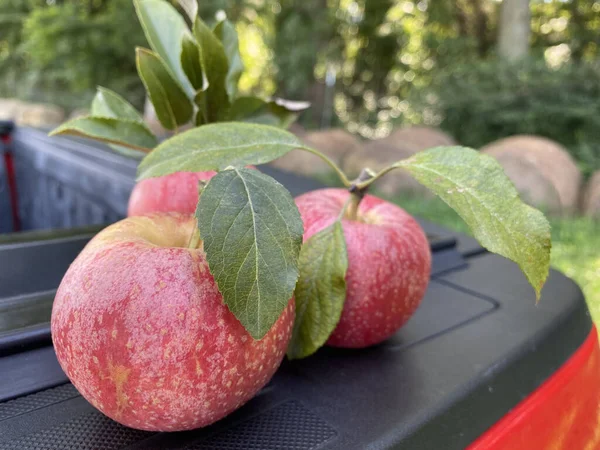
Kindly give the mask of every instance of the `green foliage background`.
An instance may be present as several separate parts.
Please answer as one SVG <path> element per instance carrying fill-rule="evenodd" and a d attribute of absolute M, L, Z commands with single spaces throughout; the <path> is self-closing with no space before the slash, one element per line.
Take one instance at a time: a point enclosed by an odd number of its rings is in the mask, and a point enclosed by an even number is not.
<path fill-rule="evenodd" d="M 516 66 L 510 66 L 497 61 L 486 61 L 475 64 L 465 65 L 440 73 L 429 88 L 429 101 L 425 99 L 420 103 L 424 114 L 429 113 L 434 123 L 438 123 L 462 144 L 478 148 L 500 137 L 516 134 L 534 134 L 547 137 L 563 144 L 577 161 L 585 176 L 600 168 L 600 63 L 565 64 L 557 68 L 550 68 L 542 61 L 525 62 Z"/>
<path fill-rule="evenodd" d="M 404 124 L 439 124 L 466 145 L 478 146 L 511 133 L 528 132 L 549 136 L 568 147 L 586 174 L 600 167 L 598 112 L 600 101 L 600 71 L 597 64 L 600 53 L 600 0 L 531 0 L 532 19 L 529 62 L 511 67 L 497 58 L 496 48 L 501 1 L 493 0 L 200 0 L 200 14 L 211 25 L 223 11 L 238 27 L 242 55 L 247 70 L 240 81 L 240 92 L 310 100 L 314 106 L 300 118 L 305 127 L 342 126 L 366 138 L 385 136 L 394 127 Z M 133 47 L 146 44 L 130 0 L 0 0 L 0 96 L 52 102 L 71 109 L 88 105 L 97 84 L 117 91 L 139 108 L 143 105 L 143 88 L 136 75 Z"/>
<path fill-rule="evenodd" d="M 53 103 L 70 109 L 88 106 L 97 85 L 103 85 L 123 94 L 136 106 L 142 107 L 144 99 L 144 89 L 137 75 L 133 51 L 135 46 L 145 45 L 145 38 L 137 20 L 131 0 L 60 1 L 26 0 L 0 0 L 0 97 L 18 97 L 32 101 Z"/>

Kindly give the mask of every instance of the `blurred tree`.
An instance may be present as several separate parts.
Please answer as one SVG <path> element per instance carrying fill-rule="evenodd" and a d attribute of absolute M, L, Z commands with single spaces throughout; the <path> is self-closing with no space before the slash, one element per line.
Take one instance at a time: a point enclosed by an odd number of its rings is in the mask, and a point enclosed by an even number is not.
<path fill-rule="evenodd" d="M 0 48 L 10 45 L 10 58 L 0 58 L 0 73 L 15 73 L 15 65 L 20 72 L 17 78 L 13 76 L 4 88 L 8 95 L 18 94 L 30 100 L 51 102 L 70 109 L 88 104 L 97 84 L 101 84 L 121 93 L 140 108 L 143 103 L 144 90 L 138 79 L 132 47 L 146 43 L 142 31 L 137 21 L 131 0 L 91 0 L 86 2 L 73 0 L 36 1 L 0 0 L 0 21 L 9 20 L 13 16 L 9 39 L 5 39 L 4 32 L 0 37 Z M 20 12 L 16 18 L 15 10 Z"/>
<path fill-rule="evenodd" d="M 360 132 L 360 123 L 377 123 L 379 118 L 384 118 L 386 106 L 380 99 L 386 98 L 396 90 L 389 82 L 389 78 L 396 70 L 404 70 L 408 67 L 400 58 L 399 52 L 407 43 L 408 36 L 403 27 L 395 28 L 388 15 L 397 2 L 392 0 L 380 0 L 375 2 L 366 1 L 357 8 L 353 7 L 348 8 L 341 30 L 346 44 L 344 50 L 345 61 L 341 75 L 341 80 L 344 87 L 348 87 L 339 97 L 338 103 L 343 102 L 351 111 L 349 117 L 353 122 L 350 128 Z M 363 127 L 362 134 L 385 134 L 391 130 L 385 126 L 371 130 Z"/>
<path fill-rule="evenodd" d="M 200 15 L 212 24 L 225 13 L 237 25 L 242 56 L 247 70 L 239 82 L 242 92 L 310 100 L 314 107 L 302 116 L 303 125 L 311 127 L 341 124 L 356 133 L 369 137 L 385 135 L 393 127 L 405 123 L 439 123 L 438 109 L 419 106 L 431 104 L 436 91 L 429 88 L 444 73 L 481 62 L 494 62 L 499 44 L 501 6 L 517 0 L 199 0 Z M 129 49 L 143 40 L 130 0 L 0 0 L 0 95 L 12 95 L 17 92 L 27 97 L 55 101 L 66 106 L 87 103 L 86 92 L 99 83 L 110 86 L 140 106 L 143 90 L 136 83 L 134 59 Z M 558 68 L 566 63 L 593 61 L 600 55 L 600 0 L 530 0 L 531 11 L 530 59 Z"/>
<path fill-rule="evenodd" d="M 499 56 L 510 62 L 516 61 L 525 58 L 529 52 L 531 28 L 531 17 L 529 0 L 503 0 L 501 8 L 501 13 L 499 25 L 498 48 Z"/>
<path fill-rule="evenodd" d="M 544 61 L 526 60 L 508 64 L 500 60 L 488 61 L 477 61 L 442 71 L 428 91 L 432 102 L 423 107 L 433 112 L 435 123 L 451 134 L 462 144 L 478 148 L 499 138 L 517 134 L 532 134 L 544 136 L 563 144 L 575 159 L 585 176 L 600 168 L 600 63 L 563 64 L 560 68 L 550 68 Z"/>
<path fill-rule="evenodd" d="M 579 0 L 561 1 L 555 0 L 548 2 L 538 0 L 532 2 L 532 50 L 542 56 L 549 51 L 551 58 L 553 53 L 562 54 L 563 60 L 567 58 L 576 61 L 594 61 L 600 54 L 600 0 Z"/>
<path fill-rule="evenodd" d="M 20 85 L 18 82 L 25 72 L 26 60 L 25 56 L 20 45 L 23 39 L 22 33 L 23 23 L 35 2 L 19 0 L 0 0 L 0 95 L 10 95 L 10 93 L 16 94 Z"/>
<path fill-rule="evenodd" d="M 321 126 L 323 113 L 326 108 L 324 78 L 324 67 L 333 63 L 340 64 L 340 50 L 341 40 L 337 30 L 338 21 L 336 14 L 338 1 L 318 0 L 282 0 L 273 2 L 274 20 L 274 33 L 270 42 L 274 52 L 274 61 L 276 68 L 275 77 L 278 95 L 288 98 L 309 100 L 314 106 L 304 114 L 303 121 L 305 125 Z"/>

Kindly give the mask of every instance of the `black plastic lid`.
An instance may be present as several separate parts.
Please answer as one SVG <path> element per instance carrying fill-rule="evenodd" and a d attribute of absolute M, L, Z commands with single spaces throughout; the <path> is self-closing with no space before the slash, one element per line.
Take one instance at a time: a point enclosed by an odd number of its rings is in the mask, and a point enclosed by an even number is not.
<path fill-rule="evenodd" d="M 284 363 L 271 382 L 259 395 L 229 417 L 205 429 L 182 433 L 149 433 L 131 430 L 114 423 L 92 408 L 66 381 L 49 346 L 0 356 L 0 399 L 14 399 L 0 404 L 0 449 L 74 448 L 81 449 L 292 449 L 463 449 L 554 373 L 582 344 L 593 326 L 581 292 L 574 282 L 552 270 L 539 304 L 535 305 L 534 292 L 516 265 L 502 258 L 485 252 L 468 238 L 458 237 L 457 245 L 453 245 L 454 234 L 424 223 L 425 230 L 434 238 L 434 274 L 422 306 L 408 324 L 386 343 L 364 350 L 341 350 L 324 348 L 308 359 Z M 317 186 L 311 181 L 268 170 L 296 194 Z"/>

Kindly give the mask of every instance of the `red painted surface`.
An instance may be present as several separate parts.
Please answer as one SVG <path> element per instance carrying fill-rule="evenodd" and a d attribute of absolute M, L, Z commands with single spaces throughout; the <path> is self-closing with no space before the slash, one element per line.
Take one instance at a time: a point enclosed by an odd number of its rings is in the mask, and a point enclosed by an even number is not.
<path fill-rule="evenodd" d="M 8 148 L 4 153 L 4 161 L 8 185 L 11 207 L 11 213 L 13 225 L 13 231 L 18 232 L 21 228 L 19 212 L 18 201 L 16 177 L 14 166 L 14 162 L 12 154 Z M 3 145 L 7 147 L 11 144 L 11 135 L 4 135 L 0 137 Z"/>
<path fill-rule="evenodd" d="M 340 321 L 327 342 L 328 346 L 359 348 L 376 344 L 385 340 L 395 333 L 413 314 L 422 300 L 429 281 L 431 264 L 430 248 L 424 232 L 414 218 L 400 207 L 373 196 L 367 194 L 358 206 L 358 220 L 342 220 L 348 255 L 347 295 Z M 350 194 L 345 189 L 322 189 L 303 194 L 295 199 L 305 226 L 304 240 L 332 224 L 339 216 Z"/>
<path fill-rule="evenodd" d="M 549 379 L 471 445 L 467 450 L 600 450 L 600 352 L 597 332 L 594 328 L 584 343 L 568 361 Z"/>

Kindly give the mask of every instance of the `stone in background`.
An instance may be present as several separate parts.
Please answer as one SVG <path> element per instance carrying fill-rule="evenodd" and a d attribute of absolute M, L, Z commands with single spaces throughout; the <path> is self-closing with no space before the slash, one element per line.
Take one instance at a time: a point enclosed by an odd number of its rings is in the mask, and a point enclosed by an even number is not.
<path fill-rule="evenodd" d="M 595 172 L 587 183 L 583 197 L 583 203 L 582 207 L 584 214 L 591 217 L 600 218 L 600 170 Z"/>
<path fill-rule="evenodd" d="M 26 126 L 45 129 L 55 127 L 61 124 L 65 118 L 65 113 L 63 109 L 54 105 L 38 103 L 29 103 L 14 99 L 0 99 L 0 120 L 13 120 L 19 126 Z"/>
<path fill-rule="evenodd" d="M 303 133 L 301 129 L 297 127 L 293 131 L 308 146 L 316 149 L 322 152 L 340 166 L 344 166 L 344 161 L 348 156 L 360 150 L 361 146 L 360 140 L 346 131 L 341 129 L 330 129 Z M 307 176 L 315 176 L 329 173 L 332 169 L 321 159 L 304 151 L 295 150 L 272 162 L 271 166 L 287 171 Z"/>
<path fill-rule="evenodd" d="M 421 151 L 431 148 L 440 146 L 455 145 L 455 141 L 447 134 L 435 128 L 422 126 L 399 128 L 385 138 L 373 140 L 365 144 L 359 151 L 354 153 L 347 158 L 343 167 L 349 176 L 356 177 L 364 167 L 378 171 L 397 161 L 408 158 Z M 375 187 L 387 195 L 404 194 L 431 197 L 433 194 L 419 183 L 407 172 L 398 168 L 375 183 Z"/>
<path fill-rule="evenodd" d="M 539 136 L 523 135 L 517 135 L 493 142 L 483 147 L 481 151 L 497 159 L 524 199 L 533 205 L 554 213 L 569 214 L 575 212 L 578 206 L 582 179 L 581 173 L 574 161 L 565 148 L 553 141 Z"/>

